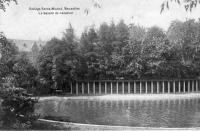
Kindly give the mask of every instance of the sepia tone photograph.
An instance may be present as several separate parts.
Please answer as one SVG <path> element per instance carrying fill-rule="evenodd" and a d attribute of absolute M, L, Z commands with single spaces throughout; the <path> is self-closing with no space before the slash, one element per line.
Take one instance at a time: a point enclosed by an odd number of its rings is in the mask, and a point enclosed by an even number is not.
<path fill-rule="evenodd" d="M 0 130 L 90 130 L 94 131 L 111 130 L 200 130 L 200 0 L 0 0 Z"/>

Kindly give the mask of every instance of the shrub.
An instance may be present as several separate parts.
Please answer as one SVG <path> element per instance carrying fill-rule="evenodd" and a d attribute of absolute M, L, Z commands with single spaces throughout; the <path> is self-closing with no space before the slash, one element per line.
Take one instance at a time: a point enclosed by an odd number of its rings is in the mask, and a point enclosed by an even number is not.
<path fill-rule="evenodd" d="M 37 100 L 39 99 L 33 98 L 28 94 L 27 94 L 25 90 L 21 88 L 5 88 L 7 89 L 2 89 L 0 94 L 1 104 L 0 115 L 0 127 L 3 129 L 30 129 L 34 123 L 39 117 L 40 116 L 34 113 L 34 108 L 35 104 L 39 101 Z"/>

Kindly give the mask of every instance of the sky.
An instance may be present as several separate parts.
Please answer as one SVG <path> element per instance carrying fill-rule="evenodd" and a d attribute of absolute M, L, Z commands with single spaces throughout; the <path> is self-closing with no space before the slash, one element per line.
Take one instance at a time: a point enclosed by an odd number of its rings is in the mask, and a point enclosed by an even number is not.
<path fill-rule="evenodd" d="M 145 27 L 158 26 L 162 28 L 166 31 L 170 24 L 174 20 L 179 20 L 184 21 L 189 18 L 198 19 L 200 15 L 200 7 L 195 8 L 192 12 L 186 12 L 183 7 L 173 3 L 170 4 L 170 9 L 164 11 L 161 15 L 160 13 L 161 5 L 164 0 L 98 0 L 98 1 L 102 8 L 94 8 L 92 2 L 95 0 L 18 0 L 18 4 L 16 5 L 12 3 L 7 7 L 6 12 L 0 11 L 0 31 L 3 31 L 7 38 L 14 39 L 32 40 L 36 40 L 40 39 L 45 41 L 49 40 L 53 37 L 61 38 L 64 31 L 68 26 L 69 22 L 70 22 L 74 29 L 77 36 L 80 37 L 81 33 L 87 28 L 94 25 L 97 29 L 101 23 L 104 22 L 110 23 L 112 19 L 116 23 L 123 19 L 126 24 L 134 23 Z M 42 12 L 59 12 L 57 13 L 65 12 L 73 12 L 73 14 L 54 14 L 44 15 L 38 14 Z M 32 9 L 41 8 L 63 8 L 63 10 L 54 10 L 48 11 L 42 10 L 38 11 Z M 67 8 L 79 8 L 76 10 L 64 10 L 65 6 Z M 84 13 L 85 8 L 89 10 L 88 14 Z"/>

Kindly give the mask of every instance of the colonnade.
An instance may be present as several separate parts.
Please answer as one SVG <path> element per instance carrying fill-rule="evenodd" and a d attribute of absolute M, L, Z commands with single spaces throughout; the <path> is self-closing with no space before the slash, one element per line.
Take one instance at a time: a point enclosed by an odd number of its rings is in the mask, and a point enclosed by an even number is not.
<path fill-rule="evenodd" d="M 119 81 L 115 80 L 111 80 L 109 81 L 81 81 L 71 82 L 70 91 L 71 94 L 81 95 L 82 94 L 98 94 L 147 94 L 154 94 L 177 93 L 183 93 L 198 92 L 200 91 L 199 80 L 151 80 L 146 80 L 148 81 L 143 80 L 131 81 L 121 80 Z"/>

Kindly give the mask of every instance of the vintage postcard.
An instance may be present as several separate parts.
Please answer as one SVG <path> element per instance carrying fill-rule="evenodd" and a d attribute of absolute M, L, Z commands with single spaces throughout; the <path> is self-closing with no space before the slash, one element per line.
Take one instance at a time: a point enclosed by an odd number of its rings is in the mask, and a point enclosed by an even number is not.
<path fill-rule="evenodd" d="M 184 130 L 198 130 L 200 125 L 200 18 L 200 0 L 82 0 L 0 0 L 0 129 L 5 130 Z"/>

